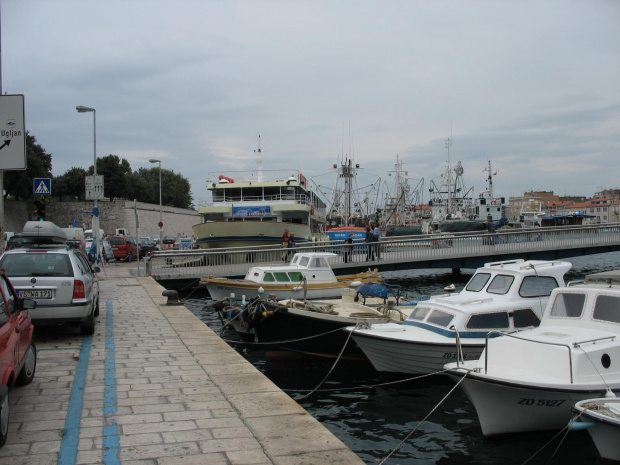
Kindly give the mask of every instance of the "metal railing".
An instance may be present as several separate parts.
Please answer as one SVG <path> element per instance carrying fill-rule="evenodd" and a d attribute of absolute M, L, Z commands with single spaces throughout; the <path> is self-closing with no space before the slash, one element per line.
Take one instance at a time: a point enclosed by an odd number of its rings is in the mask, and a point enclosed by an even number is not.
<path fill-rule="evenodd" d="M 509 334 L 504 332 L 498 331 L 492 331 L 487 334 L 485 341 L 485 347 L 484 352 L 485 356 L 484 365 L 484 371 L 487 375 L 488 365 L 489 344 L 488 346 L 489 339 L 493 334 L 498 335 L 502 337 L 510 337 L 528 342 L 545 345 L 548 345 L 566 348 L 568 351 L 568 358 L 569 370 L 570 384 L 573 384 L 574 380 L 573 377 L 573 373 L 572 354 L 570 346 L 568 344 L 545 342 L 547 341 L 540 341 L 519 337 L 513 334 Z"/>
<path fill-rule="evenodd" d="M 147 262 L 146 273 L 157 279 L 177 279 L 213 276 L 244 276 L 249 267 L 258 264 L 281 264 L 298 252 L 333 252 L 338 254 L 328 260 L 331 266 L 336 268 L 371 267 L 381 264 L 399 264 L 456 258 L 493 256 L 504 254 L 525 254 L 531 252 L 614 246 L 620 246 L 620 224 L 573 227 L 543 228 L 524 230 L 507 230 L 495 233 L 459 233 L 413 236 L 383 237 L 380 242 L 367 244 L 355 241 L 352 247 L 342 241 L 302 243 L 295 249 L 284 249 L 280 246 L 246 247 L 223 249 L 202 249 L 182 251 L 177 250 L 156 252 Z M 368 252 L 370 247 L 374 248 L 375 253 L 380 261 L 369 260 Z M 348 263 L 344 263 L 345 253 L 351 251 L 346 255 Z"/>

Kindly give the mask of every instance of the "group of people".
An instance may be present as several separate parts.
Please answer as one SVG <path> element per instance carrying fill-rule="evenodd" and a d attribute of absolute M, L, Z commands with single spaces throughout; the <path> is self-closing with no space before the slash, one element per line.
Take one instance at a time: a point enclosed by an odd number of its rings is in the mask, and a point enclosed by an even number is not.
<path fill-rule="evenodd" d="M 378 222 L 374 224 L 366 226 L 366 231 L 364 241 L 367 245 L 366 261 L 380 260 L 380 249 L 379 242 L 381 238 L 380 226 Z M 282 247 L 285 249 L 289 249 L 296 248 L 295 238 L 295 234 L 287 229 L 286 228 L 282 236 Z M 353 246 L 354 236 L 352 232 L 345 241 L 344 262 L 347 263 L 352 261 L 354 245 Z M 285 263 L 289 257 L 290 251 L 286 250 L 282 255 L 282 259 Z"/>
<path fill-rule="evenodd" d="M 380 260 L 380 249 L 379 242 L 381 238 L 380 225 L 376 222 L 371 230 L 371 225 L 366 226 L 366 229 L 364 241 L 367 245 L 366 260 L 368 261 Z M 354 235 L 351 233 L 345 241 L 345 245 L 344 262 L 347 263 L 352 261 L 353 253 L 353 241 Z"/>

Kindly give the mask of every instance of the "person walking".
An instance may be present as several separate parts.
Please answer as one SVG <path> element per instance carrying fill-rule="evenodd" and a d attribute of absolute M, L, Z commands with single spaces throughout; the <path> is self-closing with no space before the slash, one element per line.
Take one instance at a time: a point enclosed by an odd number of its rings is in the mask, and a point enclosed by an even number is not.
<path fill-rule="evenodd" d="M 343 242 L 345 242 L 344 257 L 344 263 L 352 262 L 353 242 L 353 234 L 351 233 L 348 238 Z"/>
<path fill-rule="evenodd" d="M 287 249 L 289 249 L 287 252 L 287 259 L 289 259 L 289 255 L 293 254 L 294 256 L 294 251 L 289 250 L 291 249 L 295 249 L 296 248 L 295 237 L 294 232 L 291 232 L 290 236 L 289 234 Z"/>
<path fill-rule="evenodd" d="M 370 226 L 366 226 L 366 233 L 364 241 L 367 245 L 367 250 L 366 259 L 367 261 L 374 260 L 375 258 L 375 254 L 373 242 L 374 237 L 373 233 L 370 228 Z"/>
<path fill-rule="evenodd" d="M 288 249 L 289 235 L 289 230 L 287 229 L 286 228 L 282 236 L 282 247 L 286 249 L 287 247 Z M 282 261 L 286 262 L 288 253 L 284 252 L 282 255 Z"/>
<path fill-rule="evenodd" d="M 380 260 L 381 251 L 380 248 L 380 244 L 379 244 L 381 237 L 381 233 L 379 227 L 379 223 L 375 223 L 375 227 L 373 231 L 373 242 L 375 242 L 374 246 L 375 248 L 375 253 L 377 260 Z"/>

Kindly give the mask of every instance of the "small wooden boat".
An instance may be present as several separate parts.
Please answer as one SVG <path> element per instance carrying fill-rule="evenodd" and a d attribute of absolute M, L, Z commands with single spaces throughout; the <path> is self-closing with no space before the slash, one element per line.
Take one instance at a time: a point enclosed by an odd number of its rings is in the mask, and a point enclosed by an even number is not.
<path fill-rule="evenodd" d="M 266 298 L 273 296 L 273 300 L 298 299 L 304 300 L 340 297 L 343 288 L 356 288 L 366 283 L 379 283 L 382 279 L 376 270 L 348 275 L 336 276 L 329 264 L 329 260 L 335 258 L 338 254 L 323 252 L 296 253 L 288 265 L 262 266 L 251 267 L 244 279 L 230 279 L 219 277 L 201 278 L 201 285 L 206 287 L 212 299 L 217 300 L 224 299 L 232 296 L 238 298 L 244 296 L 248 300 L 260 296 Z"/>

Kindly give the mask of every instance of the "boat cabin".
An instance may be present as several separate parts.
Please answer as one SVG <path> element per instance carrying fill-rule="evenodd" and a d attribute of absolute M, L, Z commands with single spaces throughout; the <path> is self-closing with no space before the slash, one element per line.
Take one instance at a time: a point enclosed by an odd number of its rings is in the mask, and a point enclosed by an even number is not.
<path fill-rule="evenodd" d="M 259 266 L 251 268 L 246 274 L 245 279 L 250 281 L 262 283 L 299 283 L 305 279 L 309 282 L 336 282 L 337 279 L 328 262 L 328 258 L 337 257 L 335 253 L 296 253 L 289 265 L 267 266 Z"/>
<path fill-rule="evenodd" d="M 404 323 L 416 326 L 434 327 L 438 330 L 453 331 L 481 331 L 521 329 L 539 325 L 546 304 L 553 289 L 564 286 L 563 276 L 572 266 L 566 262 L 529 261 L 520 260 L 488 263 L 475 273 L 461 292 L 432 298 L 419 303 Z"/>

